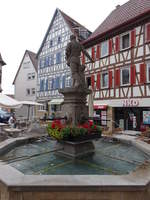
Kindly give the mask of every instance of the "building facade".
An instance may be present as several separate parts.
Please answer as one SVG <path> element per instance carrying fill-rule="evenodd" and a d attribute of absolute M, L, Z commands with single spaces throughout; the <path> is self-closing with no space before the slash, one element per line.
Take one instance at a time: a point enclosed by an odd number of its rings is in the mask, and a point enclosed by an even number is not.
<path fill-rule="evenodd" d="M 38 59 L 38 70 L 37 93 L 37 98 L 38 102 L 44 103 L 46 110 L 48 110 L 50 115 L 53 111 L 60 110 L 60 104 L 63 100 L 63 97 L 58 91 L 59 88 L 70 87 L 71 85 L 71 73 L 70 69 L 67 65 L 65 59 L 65 49 L 67 44 L 70 40 L 70 35 L 75 34 L 79 41 L 83 41 L 85 39 L 92 33 L 83 26 L 58 9 L 56 9 L 54 15 L 46 33 L 40 48 L 37 55 Z"/>
<path fill-rule="evenodd" d="M 26 50 L 23 57 L 17 72 L 13 82 L 14 86 L 15 99 L 16 99 L 20 101 L 35 101 L 36 99 L 36 93 L 37 75 L 37 63 L 36 54 L 28 50 Z M 28 112 L 28 107 L 25 105 L 18 109 L 16 109 L 16 115 L 19 116 L 26 117 L 29 115 Z M 34 117 L 35 115 L 35 109 L 33 106 L 30 110 L 30 116 Z"/>
<path fill-rule="evenodd" d="M 150 0 L 131 0 L 121 6 L 118 5 L 97 29 L 92 34 L 84 43 L 85 46 L 95 61 L 92 65 L 83 55 L 82 62 L 87 63 L 87 67 L 85 72 L 88 85 L 91 85 L 93 89 L 94 103 L 95 114 L 99 115 L 101 118 L 101 124 L 109 126 L 109 131 L 112 132 L 114 127 L 119 127 L 125 130 L 140 130 L 143 124 L 150 125 Z"/>

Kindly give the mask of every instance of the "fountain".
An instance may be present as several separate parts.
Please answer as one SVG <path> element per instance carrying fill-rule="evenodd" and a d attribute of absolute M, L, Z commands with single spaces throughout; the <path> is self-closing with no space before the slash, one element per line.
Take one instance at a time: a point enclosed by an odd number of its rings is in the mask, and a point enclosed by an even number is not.
<path fill-rule="evenodd" d="M 57 141 L 47 137 L 32 138 L 32 136 L 9 139 L 0 144 L 0 199 L 5 200 L 62 200 L 127 200 L 149 200 L 150 198 L 150 167 L 149 163 L 150 157 L 150 149 L 149 145 L 135 139 L 129 140 L 125 138 L 112 137 L 108 139 L 103 137 L 99 140 L 100 135 L 93 134 L 87 137 L 85 130 L 81 127 L 76 127 L 87 122 L 88 110 L 86 106 L 86 95 L 90 93 L 85 84 L 83 71 L 85 67 L 80 65 L 79 57 L 81 50 L 91 59 L 90 57 L 80 44 L 75 39 L 72 35 L 71 41 L 68 45 L 66 51 L 66 56 L 67 62 L 71 69 L 73 80 L 73 87 L 60 90 L 64 97 L 64 102 L 62 106 L 62 117 L 67 117 L 68 129 L 63 129 L 62 135 L 57 127 L 54 131 L 58 139 Z M 66 132 L 75 130 L 75 139 L 66 138 Z M 84 133 L 84 137 L 76 137 L 82 134 Z M 51 133 L 53 133 L 52 126 L 50 128 Z M 75 48 L 73 55 L 72 48 Z M 70 54 L 75 56 L 70 56 Z"/>

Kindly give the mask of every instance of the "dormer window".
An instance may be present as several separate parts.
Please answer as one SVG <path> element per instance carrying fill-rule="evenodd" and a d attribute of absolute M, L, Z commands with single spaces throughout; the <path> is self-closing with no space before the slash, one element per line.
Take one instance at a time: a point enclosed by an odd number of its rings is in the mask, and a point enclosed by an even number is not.
<path fill-rule="evenodd" d="M 126 49 L 130 47 L 130 35 L 131 34 L 127 33 L 121 36 L 121 44 L 120 42 L 121 48 L 119 49 L 123 50 Z"/>

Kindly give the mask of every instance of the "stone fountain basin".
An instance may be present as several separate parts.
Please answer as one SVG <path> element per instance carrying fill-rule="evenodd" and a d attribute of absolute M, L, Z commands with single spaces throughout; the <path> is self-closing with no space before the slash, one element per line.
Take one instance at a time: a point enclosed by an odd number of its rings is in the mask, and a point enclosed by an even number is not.
<path fill-rule="evenodd" d="M 17 200 L 49 200 L 53 199 L 58 200 L 62 199 L 75 200 L 81 199 L 102 200 L 124 200 L 128 199 L 129 200 L 134 198 L 137 200 L 150 200 L 150 188 L 149 184 L 150 180 L 150 166 L 148 163 L 146 166 L 138 168 L 137 170 L 127 175 L 25 175 L 19 171 L 12 167 L 1 162 L 0 165 L 0 196 L 2 200 L 6 199 Z M 7 151 L 11 149 L 15 146 L 30 141 L 32 137 L 17 138 L 9 139 L 5 141 L 0 144 L 0 154 L 3 154 Z M 127 137 L 118 138 L 122 142 L 126 142 L 131 144 L 148 154 L 150 154 L 150 146 L 141 141 L 140 141 Z"/>

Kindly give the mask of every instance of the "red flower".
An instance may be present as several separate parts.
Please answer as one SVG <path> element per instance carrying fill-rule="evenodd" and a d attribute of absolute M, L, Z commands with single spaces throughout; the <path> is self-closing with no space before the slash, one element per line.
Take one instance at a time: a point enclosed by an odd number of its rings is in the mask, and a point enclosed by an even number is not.
<path fill-rule="evenodd" d="M 52 122 L 51 127 L 52 128 L 54 129 L 55 128 L 55 124 L 56 123 Z"/>
<path fill-rule="evenodd" d="M 93 124 L 93 121 L 91 120 L 88 121 L 90 128 Z"/>

